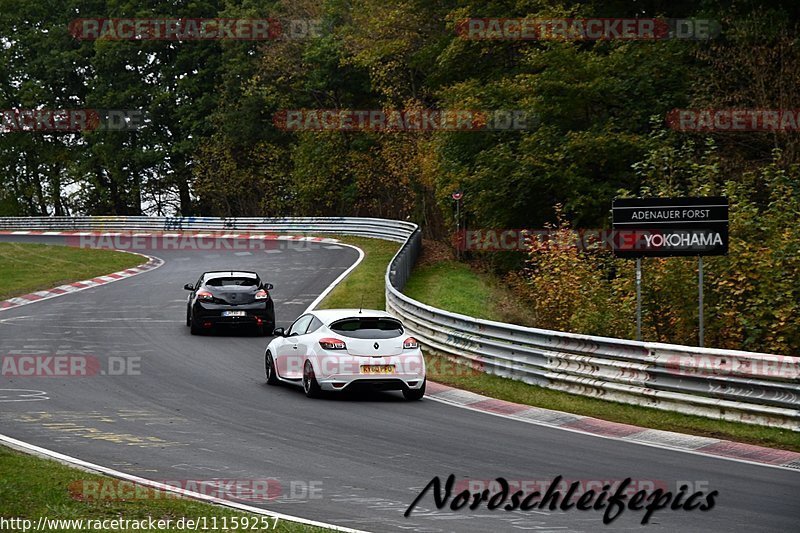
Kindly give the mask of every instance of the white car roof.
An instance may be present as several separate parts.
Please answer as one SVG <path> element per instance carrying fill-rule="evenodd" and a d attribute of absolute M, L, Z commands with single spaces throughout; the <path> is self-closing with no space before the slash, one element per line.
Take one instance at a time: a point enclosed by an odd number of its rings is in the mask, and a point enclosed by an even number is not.
<path fill-rule="evenodd" d="M 354 308 L 352 309 L 335 309 L 315 310 L 310 312 L 322 321 L 326 325 L 341 319 L 357 317 L 384 317 L 397 319 L 386 311 L 367 309 L 361 309 Z"/>

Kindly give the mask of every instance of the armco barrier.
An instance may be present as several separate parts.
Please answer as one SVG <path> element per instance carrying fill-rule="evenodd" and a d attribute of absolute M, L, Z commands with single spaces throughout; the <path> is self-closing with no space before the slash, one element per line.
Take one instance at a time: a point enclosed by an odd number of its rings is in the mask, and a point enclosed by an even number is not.
<path fill-rule="evenodd" d="M 403 244 L 386 270 L 386 303 L 388 311 L 402 319 L 411 333 L 425 346 L 455 359 L 477 365 L 487 372 L 566 392 L 706 417 L 779 427 L 800 431 L 800 358 L 767 354 L 632 341 L 543 330 L 478 319 L 441 310 L 412 299 L 401 293 L 421 249 L 421 232 L 414 223 L 372 218 L 337 218 L 79 217 L 0 218 L 0 228 L 7 230 L 179 231 L 252 232 L 282 232 L 354 235 L 391 240 Z"/>

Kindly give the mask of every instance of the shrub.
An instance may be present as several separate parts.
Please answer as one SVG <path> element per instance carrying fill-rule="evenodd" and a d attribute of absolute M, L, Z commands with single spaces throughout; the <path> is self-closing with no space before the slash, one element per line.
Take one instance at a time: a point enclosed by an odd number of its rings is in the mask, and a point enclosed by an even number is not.
<path fill-rule="evenodd" d="M 780 151 L 773 153 L 773 160 L 759 170 L 745 173 L 738 179 L 717 184 L 714 144 L 708 144 L 699 164 L 685 165 L 667 180 L 652 159 L 656 157 L 663 161 L 686 156 L 685 145 L 671 151 L 662 147 L 638 168 L 647 184 L 639 194 L 651 196 L 724 194 L 730 201 L 730 250 L 727 256 L 704 258 L 706 346 L 797 355 L 800 341 L 800 241 L 796 229 L 800 216 L 800 166 L 782 164 Z M 582 250 L 572 244 L 572 229 L 557 206 L 557 223 L 551 227 L 556 237 L 546 242 L 532 244 L 524 270 L 509 276 L 508 280 L 530 304 L 534 325 L 541 328 L 618 337 L 633 337 L 635 326 L 635 289 L 633 261 L 614 259 L 608 249 Z M 648 258 L 643 260 L 643 336 L 645 340 L 694 345 L 698 337 L 697 258 Z"/>

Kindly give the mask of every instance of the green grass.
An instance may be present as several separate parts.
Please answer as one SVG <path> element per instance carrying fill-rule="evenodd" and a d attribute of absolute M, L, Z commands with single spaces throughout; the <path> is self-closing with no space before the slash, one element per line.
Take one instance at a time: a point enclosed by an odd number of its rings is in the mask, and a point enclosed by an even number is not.
<path fill-rule="evenodd" d="M 722 421 L 576 395 L 547 389 L 500 377 L 472 371 L 455 372 L 452 363 L 445 363 L 438 355 L 426 354 L 430 369 L 429 376 L 431 380 L 491 397 L 513 402 L 645 427 L 724 439 L 796 451 L 800 451 L 800 433 L 777 428 Z M 429 305 L 470 316 L 528 325 L 524 307 L 500 280 L 488 274 L 474 270 L 469 265 L 449 259 L 422 263 L 413 273 L 404 291 L 409 296 Z M 383 286 L 383 273 L 396 248 L 394 244 L 376 240 L 343 238 L 343 242 L 350 242 L 362 248 L 368 257 L 336 291 L 324 303 L 324 307 L 357 307 L 361 292 L 372 296 L 375 308 L 384 309 Z"/>
<path fill-rule="evenodd" d="M 343 242 L 357 246 L 364 251 L 365 256 L 361 264 L 342 281 L 319 305 L 318 309 L 345 308 L 358 308 L 362 306 L 366 309 L 385 309 L 384 276 L 387 266 L 401 245 L 397 243 L 375 239 L 344 236 L 336 236 Z"/>
<path fill-rule="evenodd" d="M 465 263 L 453 260 L 443 260 L 432 263 L 425 263 L 415 268 L 403 292 L 413 298 L 440 308 L 477 318 L 528 325 L 529 320 L 522 305 L 514 297 L 510 290 L 497 279 L 489 274 L 478 272 Z"/>
<path fill-rule="evenodd" d="M 467 265 L 453 261 L 443 261 L 435 264 L 426 265 L 413 273 L 404 290 L 407 295 L 419 300 L 437 302 L 437 306 L 446 309 L 458 309 L 460 313 L 479 318 L 492 319 L 491 300 L 492 290 L 485 282 L 475 275 Z"/>
<path fill-rule="evenodd" d="M 48 289 L 66 283 L 88 279 L 133 267 L 147 261 L 143 257 L 127 253 L 106 250 L 86 249 L 72 247 L 40 244 L 0 243 L 0 300 L 40 290 Z"/>
<path fill-rule="evenodd" d="M 110 478 L 89 473 L 49 460 L 20 453 L 0 445 L 0 516 L 7 518 L 16 517 L 30 519 L 35 525 L 41 516 L 51 519 L 78 519 L 83 518 L 97 520 L 122 518 L 133 520 L 148 519 L 172 519 L 174 525 L 182 516 L 190 520 L 206 516 L 209 527 L 211 517 L 217 517 L 218 531 L 224 531 L 220 526 L 223 518 L 227 518 L 229 526 L 232 518 L 237 517 L 240 523 L 238 529 L 230 528 L 226 531 L 264 531 L 264 527 L 252 529 L 254 523 L 261 525 L 262 516 L 242 513 L 219 506 L 206 504 L 184 498 L 172 497 L 163 492 L 143 491 L 144 497 L 115 500 L 111 498 L 81 499 L 81 481 L 105 481 L 104 487 L 117 487 Z M 269 530 L 288 533 L 327 530 L 279 520 L 274 530 L 275 519 L 269 518 Z M 174 526 L 169 529 L 136 529 L 136 531 L 186 531 L 190 529 L 179 529 Z M 49 528 L 48 531 L 80 531 L 80 529 Z M 243 527 L 242 517 L 248 517 L 251 530 Z M 134 529 L 103 528 L 103 531 L 130 531 Z M 115 490 L 114 495 L 122 494 Z"/>

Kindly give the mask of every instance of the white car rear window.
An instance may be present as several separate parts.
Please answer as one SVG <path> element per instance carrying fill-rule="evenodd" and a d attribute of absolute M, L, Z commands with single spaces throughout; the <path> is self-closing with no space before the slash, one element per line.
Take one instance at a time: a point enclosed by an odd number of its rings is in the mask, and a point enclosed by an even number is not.
<path fill-rule="evenodd" d="M 391 318 L 365 317 L 357 317 L 339 320 L 330 325 L 330 329 L 339 334 L 347 337 L 365 339 L 387 339 L 401 336 L 404 330 L 401 323 L 397 320 Z"/>

